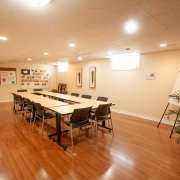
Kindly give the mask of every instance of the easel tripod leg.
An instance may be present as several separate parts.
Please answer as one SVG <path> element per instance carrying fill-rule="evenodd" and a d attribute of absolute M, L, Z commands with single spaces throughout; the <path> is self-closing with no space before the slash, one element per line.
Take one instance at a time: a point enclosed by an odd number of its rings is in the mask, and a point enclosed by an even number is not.
<path fill-rule="evenodd" d="M 176 124 L 178 117 L 178 116 L 180 112 L 180 107 L 177 115 L 176 118 L 176 120 L 175 121 L 171 132 L 170 137 L 171 139 L 172 134 Z"/>
<path fill-rule="evenodd" d="M 158 128 L 162 120 L 167 109 L 169 105 L 169 103 L 168 103 L 164 112 L 158 124 L 157 128 Z"/>

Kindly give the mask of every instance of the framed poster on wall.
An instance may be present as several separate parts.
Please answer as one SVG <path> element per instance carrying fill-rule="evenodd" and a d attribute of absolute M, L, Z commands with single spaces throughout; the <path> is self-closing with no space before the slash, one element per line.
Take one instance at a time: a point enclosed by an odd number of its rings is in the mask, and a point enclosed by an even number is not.
<path fill-rule="evenodd" d="M 21 69 L 21 89 L 31 89 L 29 88 L 33 89 L 48 88 L 50 87 L 49 80 L 49 72 L 47 70 L 39 69 Z"/>
<path fill-rule="evenodd" d="M 89 67 L 89 87 L 91 88 L 95 88 L 96 84 L 96 67 L 92 66 L 94 67 Z"/>
<path fill-rule="evenodd" d="M 82 68 L 77 68 L 76 73 L 76 85 L 79 87 L 83 86 L 82 85 Z"/>
<path fill-rule="evenodd" d="M 12 85 L 16 84 L 16 68 L 8 68 L 0 67 L 0 85 Z"/>

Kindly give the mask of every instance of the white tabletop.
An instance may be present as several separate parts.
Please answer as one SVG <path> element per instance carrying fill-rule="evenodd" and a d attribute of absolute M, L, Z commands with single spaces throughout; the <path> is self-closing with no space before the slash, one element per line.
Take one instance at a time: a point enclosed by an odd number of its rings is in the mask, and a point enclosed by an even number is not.
<path fill-rule="evenodd" d="M 90 102 L 83 103 L 79 104 L 76 104 L 65 106 L 56 107 L 48 108 L 54 111 L 63 115 L 70 114 L 74 111 L 74 109 L 82 108 L 91 107 L 92 105 L 92 109 L 98 108 L 97 107 L 101 104 L 109 104 L 109 102 L 105 102 L 93 100 Z"/>
<path fill-rule="evenodd" d="M 90 99 L 80 98 L 82 97 L 77 97 L 69 95 L 67 95 L 56 93 L 45 91 L 39 91 L 38 93 L 49 96 L 51 96 L 66 100 L 76 102 L 82 103 L 90 101 Z"/>
<path fill-rule="evenodd" d="M 39 103 L 43 106 L 49 108 L 49 107 L 62 106 L 68 105 L 68 103 L 63 102 L 52 99 L 50 99 L 46 97 L 40 96 L 33 94 L 32 94 L 29 92 L 16 92 L 13 94 L 16 94 L 22 96 L 22 97 L 30 100 L 36 103 Z"/>

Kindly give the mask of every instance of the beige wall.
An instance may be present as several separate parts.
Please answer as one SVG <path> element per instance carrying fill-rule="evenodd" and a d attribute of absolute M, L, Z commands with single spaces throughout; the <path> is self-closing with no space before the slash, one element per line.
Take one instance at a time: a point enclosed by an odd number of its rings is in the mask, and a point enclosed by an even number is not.
<path fill-rule="evenodd" d="M 10 92 L 17 91 L 17 89 L 21 89 L 20 80 L 20 70 L 23 69 L 44 69 L 49 71 L 50 75 L 50 88 L 45 90 L 55 89 L 56 88 L 57 90 L 56 75 L 56 67 L 51 65 L 39 64 L 20 63 L 6 63 L 4 64 L 0 64 L 0 67 L 15 68 L 16 68 L 17 76 L 17 84 L 15 85 L 10 85 L 4 86 L 0 85 L 0 102 L 7 101 L 13 100 L 12 99 L 12 94 L 11 96 Z M 28 91 L 31 91 L 33 89 L 28 89 Z"/>
<path fill-rule="evenodd" d="M 180 64 L 180 50 L 172 50 L 174 51 L 159 52 L 155 53 L 141 54 L 141 70 L 123 71 L 111 71 L 111 63 L 110 59 L 97 60 L 70 64 L 68 73 L 57 73 L 57 83 L 66 83 L 68 93 L 77 92 L 81 94 L 88 94 L 92 95 L 92 99 L 96 99 L 98 95 L 99 96 L 105 96 L 109 98 L 109 101 L 115 102 L 117 104 L 112 108 L 119 112 L 137 116 L 149 119 L 158 120 L 155 118 L 160 118 L 167 104 L 168 100 L 168 96 L 171 92 L 175 82 L 178 76 Z M 89 66 L 96 66 L 97 73 L 96 74 L 96 89 L 89 89 Z M 76 68 L 82 67 L 82 87 L 76 87 Z M 155 73 L 155 80 L 146 80 L 146 73 L 153 72 Z"/>

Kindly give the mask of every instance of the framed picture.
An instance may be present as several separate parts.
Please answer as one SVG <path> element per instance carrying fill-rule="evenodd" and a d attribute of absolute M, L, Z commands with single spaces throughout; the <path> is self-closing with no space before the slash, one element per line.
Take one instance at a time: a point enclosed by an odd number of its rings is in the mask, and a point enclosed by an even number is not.
<path fill-rule="evenodd" d="M 77 68 L 76 73 L 76 85 L 79 87 L 83 86 L 82 85 L 82 68 Z"/>
<path fill-rule="evenodd" d="M 96 67 L 92 66 L 94 67 L 89 67 L 89 87 L 91 88 L 95 88 L 96 84 Z"/>
<path fill-rule="evenodd" d="M 154 80 L 155 78 L 155 73 L 153 72 L 149 73 L 146 74 L 146 79 L 149 80 Z"/>

